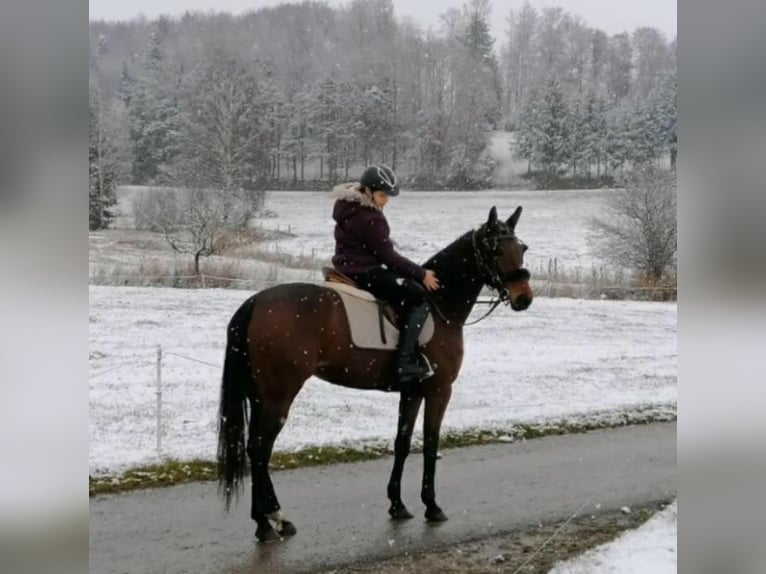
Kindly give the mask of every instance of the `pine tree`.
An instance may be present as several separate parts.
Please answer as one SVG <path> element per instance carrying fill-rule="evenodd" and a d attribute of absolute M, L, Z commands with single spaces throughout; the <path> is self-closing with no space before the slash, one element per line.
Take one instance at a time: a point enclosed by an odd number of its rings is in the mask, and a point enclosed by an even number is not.
<path fill-rule="evenodd" d="M 131 98 L 135 89 L 136 81 L 129 69 L 127 62 L 123 61 L 122 64 L 120 79 L 117 92 L 119 98 L 123 101 L 124 105 L 128 107 L 130 106 Z"/>
<path fill-rule="evenodd" d="M 652 106 L 658 122 L 659 136 L 659 144 L 670 153 L 671 168 L 675 169 L 677 149 L 677 78 L 675 70 L 666 74 L 660 83 L 651 95 Z"/>
<path fill-rule="evenodd" d="M 522 109 L 518 125 L 516 150 L 511 149 L 512 155 L 515 150 L 518 155 L 528 161 L 528 172 L 532 171 L 533 165 L 537 158 L 537 151 L 541 144 L 539 127 L 541 120 L 540 121 L 541 108 L 537 90 L 533 90 L 525 107 Z"/>
<path fill-rule="evenodd" d="M 128 109 L 133 160 L 132 176 L 135 183 L 152 183 L 161 181 L 169 175 L 168 171 L 174 155 L 177 135 L 177 106 L 175 86 L 169 85 L 168 68 L 164 60 L 163 49 L 163 32 L 168 24 L 160 20 L 156 31 L 152 33 L 141 74 L 135 83 L 130 93 L 130 104 Z"/>
<path fill-rule="evenodd" d="M 587 175 L 591 175 L 591 167 L 598 162 L 599 155 L 598 142 L 599 135 L 598 130 L 598 113 L 597 102 L 595 94 L 591 91 L 587 96 L 584 108 L 583 107 L 581 126 L 582 134 L 581 147 L 578 151 L 579 158 L 586 170 Z"/>
<path fill-rule="evenodd" d="M 569 127 L 570 123 L 569 112 L 561 87 L 557 80 L 553 79 L 547 83 L 538 117 L 539 123 L 537 127 L 539 134 L 535 155 L 545 171 L 550 174 L 557 174 L 560 165 L 569 161 L 571 152 Z"/>
<path fill-rule="evenodd" d="M 624 106 L 611 108 L 607 121 L 607 129 L 606 162 L 608 167 L 614 171 L 619 170 L 623 170 L 629 158 L 630 146 L 631 144 L 630 139 L 631 116 Z"/>
<path fill-rule="evenodd" d="M 584 170 L 589 172 L 590 158 L 587 143 L 590 129 L 589 122 L 591 119 L 588 114 L 587 105 L 583 105 L 581 98 L 575 98 L 569 106 L 569 116 L 568 129 L 569 133 L 568 146 L 568 152 L 570 164 L 573 175 L 577 175 L 580 170 Z"/>
<path fill-rule="evenodd" d="M 457 63 L 458 67 L 455 71 L 469 93 L 468 106 L 482 116 L 481 121 L 488 123 L 490 128 L 495 129 L 501 118 L 502 89 L 498 62 L 493 48 L 495 40 L 491 35 L 488 21 L 491 11 L 489 0 L 470 0 L 464 7 L 463 21 L 464 25 L 463 32 L 456 37 L 463 50 L 455 49 L 459 53 L 464 51 L 463 58 L 458 58 Z"/>
<path fill-rule="evenodd" d="M 116 203 L 114 172 L 111 160 L 111 156 L 113 152 L 112 143 L 109 136 L 105 131 L 101 116 L 102 112 L 99 95 L 96 88 L 92 88 L 90 92 L 89 105 L 89 230 L 106 229 L 112 221 L 114 216 L 112 208 Z"/>

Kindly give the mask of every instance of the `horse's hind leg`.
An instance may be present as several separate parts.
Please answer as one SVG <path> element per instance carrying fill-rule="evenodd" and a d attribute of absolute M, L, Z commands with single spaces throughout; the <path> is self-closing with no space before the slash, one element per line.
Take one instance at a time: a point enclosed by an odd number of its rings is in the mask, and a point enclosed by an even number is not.
<path fill-rule="evenodd" d="M 423 399 L 419 394 L 409 393 L 403 391 L 400 398 L 398 425 L 395 443 L 395 460 L 387 490 L 388 497 L 391 502 L 389 513 L 393 519 L 406 519 L 414 517 L 402 502 L 401 495 L 401 480 L 406 459 L 410 451 L 412 432 L 418 412 Z"/>
<path fill-rule="evenodd" d="M 292 523 L 282 518 L 280 507 L 269 473 L 269 464 L 275 441 L 287 418 L 291 401 L 274 405 L 257 400 L 253 402 L 248 447 L 248 454 L 251 460 L 252 474 L 252 497 L 251 516 L 257 525 L 255 536 L 260 542 L 269 542 L 278 540 L 282 537 L 294 535 L 297 531 Z M 271 525 L 270 518 L 278 525 L 276 529 Z"/>

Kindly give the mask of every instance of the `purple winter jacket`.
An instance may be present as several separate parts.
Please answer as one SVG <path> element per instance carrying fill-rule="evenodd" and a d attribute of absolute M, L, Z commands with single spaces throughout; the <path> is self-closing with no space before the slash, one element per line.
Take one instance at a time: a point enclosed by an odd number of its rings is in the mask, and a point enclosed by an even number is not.
<path fill-rule="evenodd" d="M 347 183 L 336 186 L 331 193 L 336 199 L 333 211 L 333 218 L 336 222 L 334 233 L 336 245 L 332 262 L 336 269 L 345 274 L 361 273 L 384 265 L 390 270 L 401 276 L 421 281 L 425 275 L 425 269 L 397 253 L 389 236 L 390 229 L 383 212 L 372 203 L 371 199 L 359 190 L 359 185 L 355 183 Z"/>

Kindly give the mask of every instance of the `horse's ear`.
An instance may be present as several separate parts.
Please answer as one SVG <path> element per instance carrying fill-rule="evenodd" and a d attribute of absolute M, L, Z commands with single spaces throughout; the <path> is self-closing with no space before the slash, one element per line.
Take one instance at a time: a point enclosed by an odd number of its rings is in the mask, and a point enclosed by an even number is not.
<path fill-rule="evenodd" d="M 489 212 L 489 216 L 487 222 L 488 227 L 492 227 L 496 225 L 498 219 L 496 206 L 493 206 Z"/>
<path fill-rule="evenodd" d="M 516 225 L 518 221 L 522 211 L 522 207 L 518 206 L 512 215 L 508 219 L 506 223 L 511 229 L 515 229 Z"/>

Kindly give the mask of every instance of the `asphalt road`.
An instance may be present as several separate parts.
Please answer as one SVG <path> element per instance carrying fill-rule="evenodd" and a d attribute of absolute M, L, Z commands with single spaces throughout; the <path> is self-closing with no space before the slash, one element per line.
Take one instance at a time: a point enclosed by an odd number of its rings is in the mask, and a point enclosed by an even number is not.
<path fill-rule="evenodd" d="M 280 543 L 259 546 L 254 540 L 254 524 L 249 518 L 249 491 L 227 517 L 213 482 L 92 498 L 90 504 L 90 573 L 150 574 L 295 573 L 309 572 L 494 535 L 539 523 L 564 519 L 580 509 L 585 513 L 668 499 L 676 493 L 676 423 L 666 423 L 590 432 L 586 434 L 542 438 L 524 442 L 448 450 L 437 465 L 437 500 L 451 520 L 435 526 L 424 522 L 419 490 L 422 456 L 411 454 L 404 476 L 403 499 L 417 518 L 403 523 L 388 520 L 385 492 L 392 459 L 278 472 L 272 475 L 285 515 L 297 525 L 298 536 Z"/>

